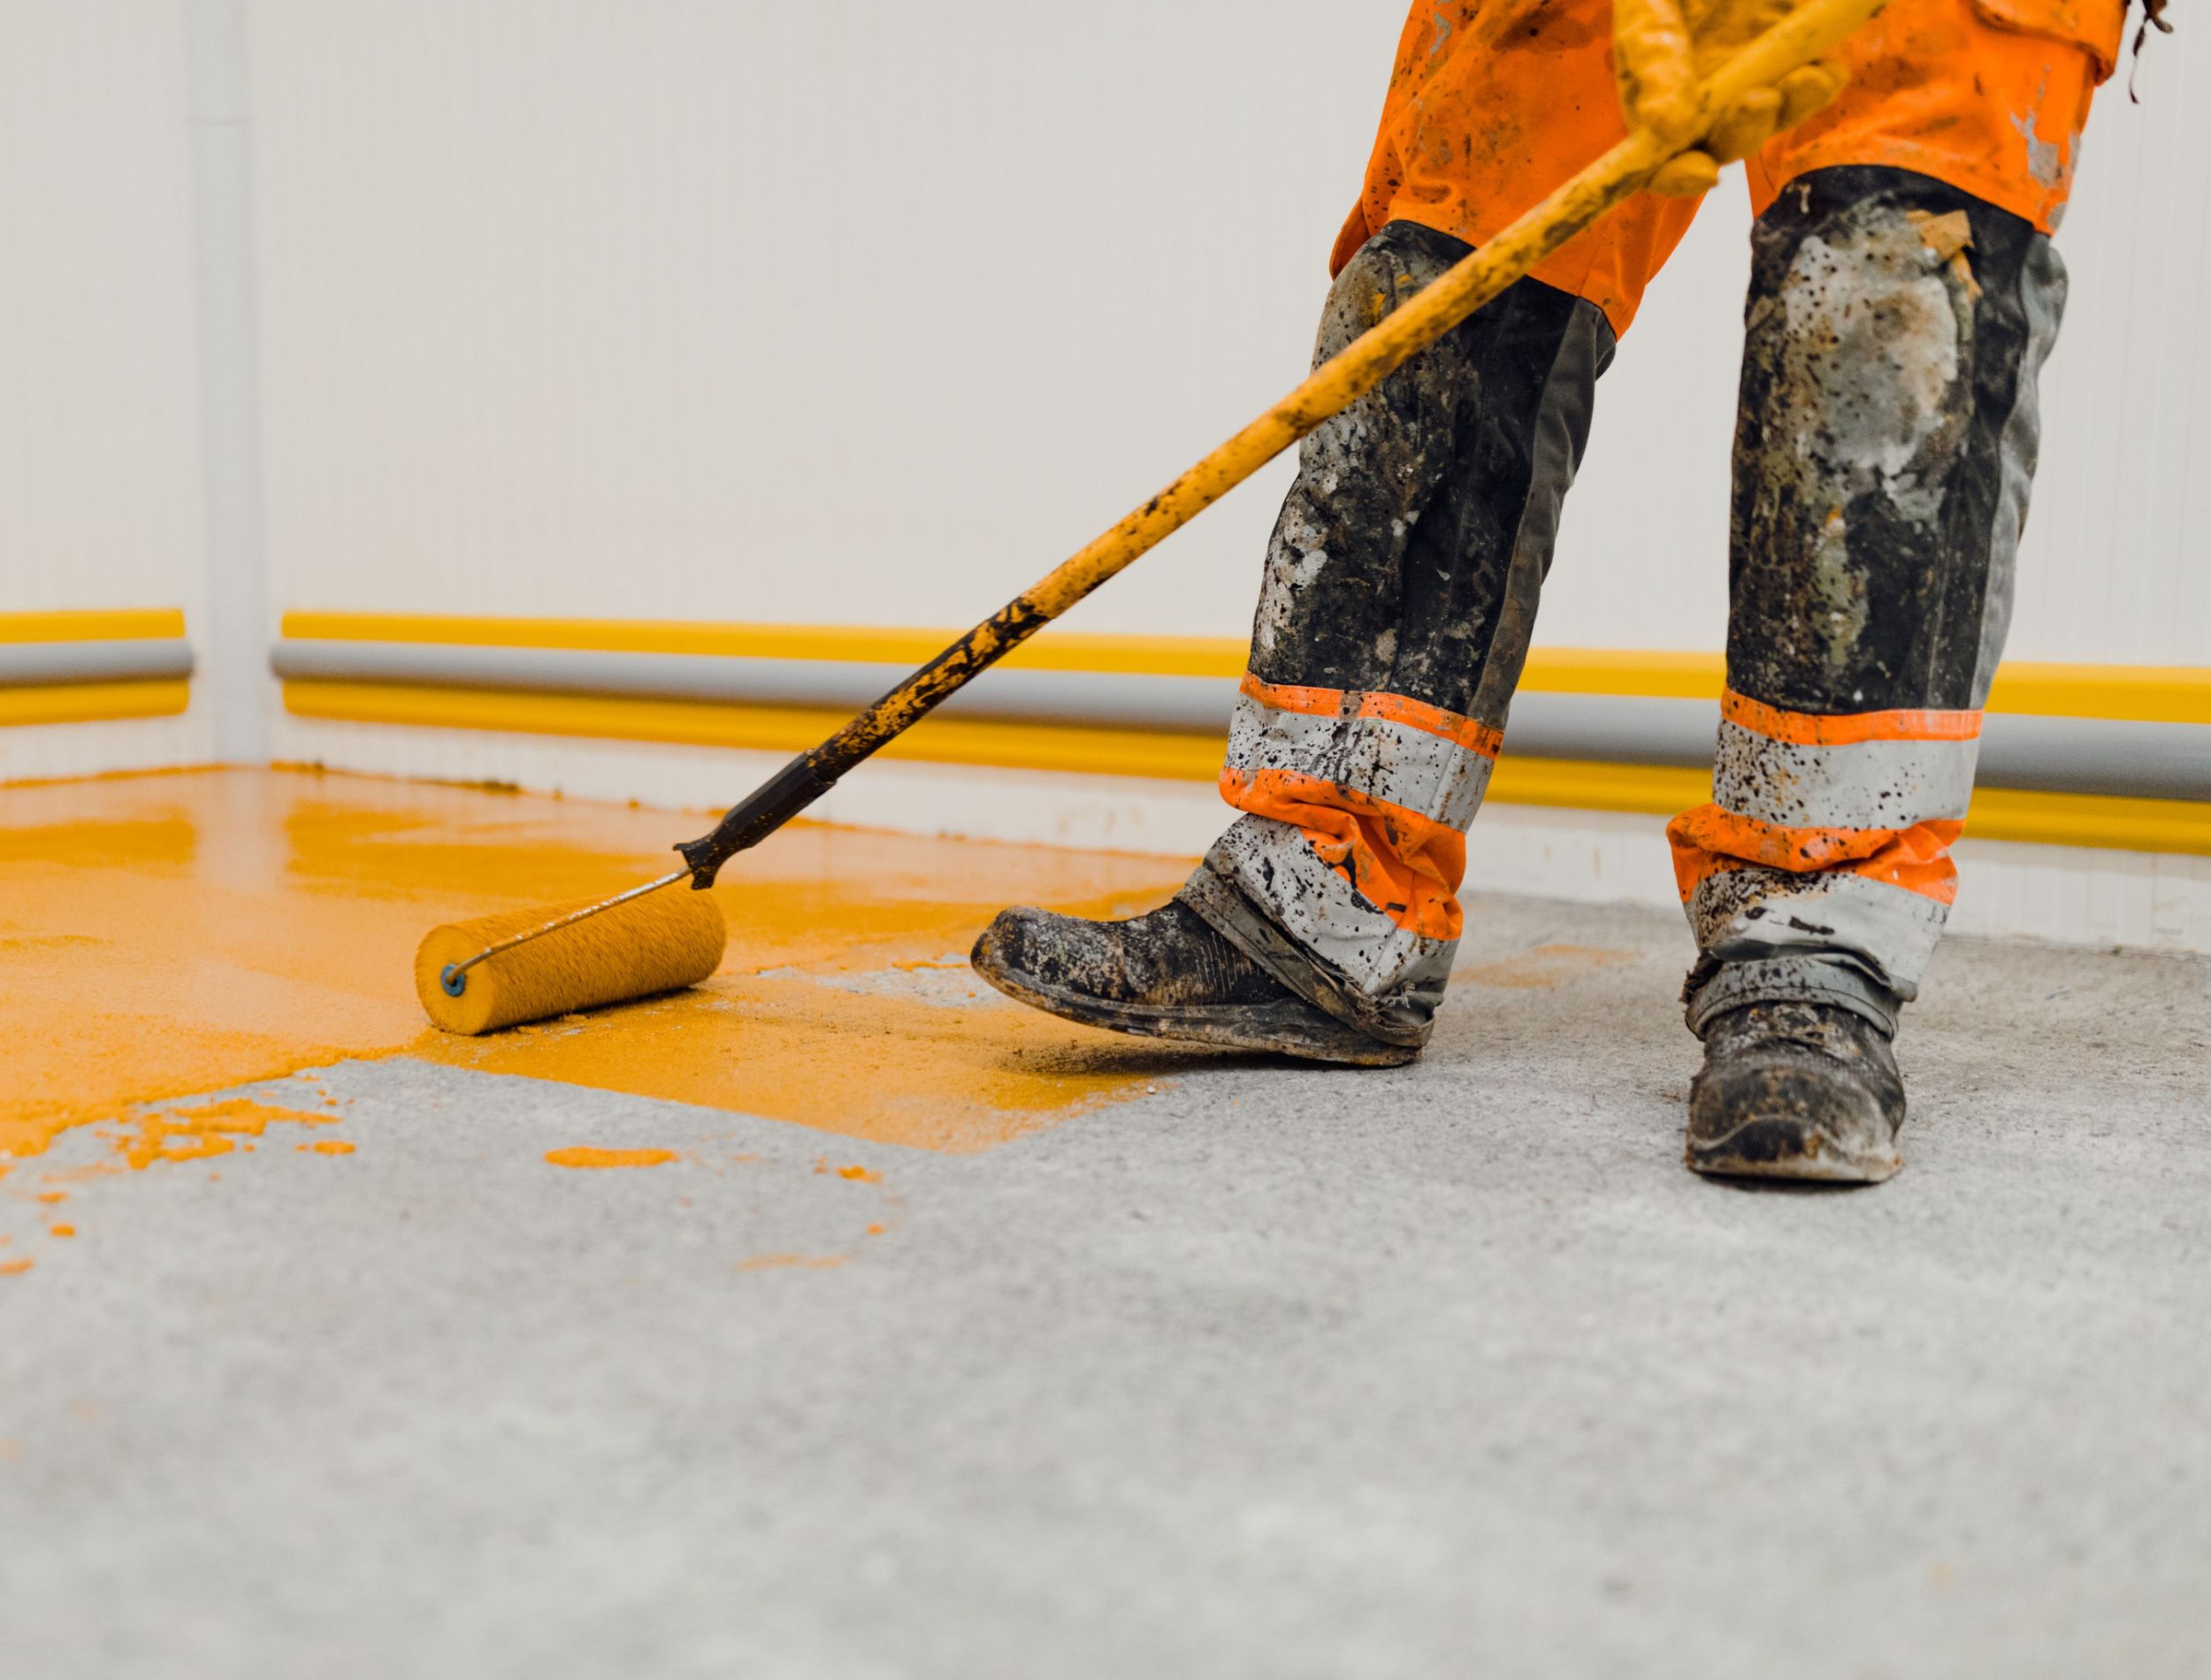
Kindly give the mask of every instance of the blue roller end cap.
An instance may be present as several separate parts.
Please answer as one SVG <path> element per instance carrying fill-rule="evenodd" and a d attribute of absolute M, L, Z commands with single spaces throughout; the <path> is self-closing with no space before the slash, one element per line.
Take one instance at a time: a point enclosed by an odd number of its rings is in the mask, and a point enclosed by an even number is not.
<path fill-rule="evenodd" d="M 458 998 L 464 994 L 466 988 L 466 975 L 456 965 L 448 964 L 441 972 L 440 978 L 441 987 L 448 996 Z"/>

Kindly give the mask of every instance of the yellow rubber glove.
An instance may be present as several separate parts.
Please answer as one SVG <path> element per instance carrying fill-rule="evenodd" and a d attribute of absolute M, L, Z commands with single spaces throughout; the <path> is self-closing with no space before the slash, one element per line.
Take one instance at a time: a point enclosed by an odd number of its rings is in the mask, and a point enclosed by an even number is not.
<path fill-rule="evenodd" d="M 1737 50 L 1793 11 L 1797 0 L 1614 0 L 1614 53 L 1623 111 L 1631 128 L 1646 126 L 1669 142 L 1690 139 L 1696 126 L 1696 89 L 1700 81 Z M 1822 59 L 1794 71 L 1772 88 L 1754 91 L 1716 116 L 1696 147 L 1669 163 L 1651 182 L 1653 191 L 1692 197 L 1715 185 L 1720 166 L 1755 152 L 1777 133 L 1794 126 L 1830 103 L 1843 86 L 1844 74 L 1834 62 Z"/>

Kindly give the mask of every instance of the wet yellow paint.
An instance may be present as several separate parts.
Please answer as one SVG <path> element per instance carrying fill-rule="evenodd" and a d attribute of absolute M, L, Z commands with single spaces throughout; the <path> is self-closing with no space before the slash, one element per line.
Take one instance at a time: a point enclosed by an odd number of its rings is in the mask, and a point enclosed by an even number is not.
<path fill-rule="evenodd" d="M 50 1227 L 49 1234 L 53 1237 L 62 1239 L 71 1239 L 75 1237 L 77 1233 L 73 1224 L 58 1223 Z"/>
<path fill-rule="evenodd" d="M 323 1140 L 309 1144 L 298 1145 L 299 1149 L 328 1156 L 340 1156 L 352 1154 L 356 1149 L 353 1143 L 341 1140 Z"/>
<path fill-rule="evenodd" d="M 33 1269 L 34 1263 L 27 1256 L 0 1262 L 0 1277 L 20 1275 Z"/>
<path fill-rule="evenodd" d="M 429 1030 L 412 994 L 409 964 L 424 931 L 439 922 L 616 890 L 666 868 L 671 843 L 703 830 L 710 819 L 487 790 L 294 771 L 235 770 L 0 787 L 0 1034 L 11 1063 L 0 1099 L 0 1167 L 39 1155 L 66 1128 L 141 1114 L 151 1104 L 351 1058 L 407 1052 L 448 1064 L 735 1110 L 877 1140 L 955 1150 L 987 1147 L 1137 1089 L 1175 1056 L 1006 1006 L 982 988 L 959 1008 L 905 995 L 1007 902 L 1043 903 L 1098 913 L 1132 914 L 1166 897 L 1184 871 L 1169 860 L 949 842 L 799 824 L 732 863 L 716 890 L 731 936 L 718 975 L 697 990 L 472 1041 Z M 132 1133 L 145 1163 L 219 1155 L 241 1145 L 241 1134 L 172 1109 Z M 742 790 L 700 787 L 702 804 Z M 822 984 L 858 977 L 877 991 Z"/>
<path fill-rule="evenodd" d="M 654 1167 L 677 1160 L 677 1152 L 664 1149 L 624 1149 L 578 1146 L 548 1150 L 544 1158 L 553 1165 L 576 1169 L 614 1169 Z"/>
<path fill-rule="evenodd" d="M 211 1103 L 133 1113 L 124 1118 L 128 1129 L 117 1140 L 116 1149 L 131 1168 L 140 1171 L 153 1165 L 208 1158 L 254 1145 L 238 1140 L 260 1138 L 272 1123 L 319 1126 L 331 1124 L 335 1117 L 325 1113 L 286 1108 L 240 1098 Z"/>

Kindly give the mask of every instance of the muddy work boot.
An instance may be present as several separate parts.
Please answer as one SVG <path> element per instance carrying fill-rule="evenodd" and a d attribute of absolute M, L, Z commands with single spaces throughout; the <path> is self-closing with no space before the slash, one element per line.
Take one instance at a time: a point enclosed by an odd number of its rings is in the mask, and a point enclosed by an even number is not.
<path fill-rule="evenodd" d="M 1702 1174 L 1837 1182 L 1877 1182 L 1893 1176 L 1903 1165 L 1896 1139 L 1905 1115 L 1905 1094 L 1886 1034 L 1863 1015 L 1832 1004 L 1792 1001 L 1752 1004 L 1718 1016 L 1705 1026 L 1705 1065 L 1692 1083 L 1686 1164 Z"/>
<path fill-rule="evenodd" d="M 1127 922 L 1093 921 L 1021 906 L 1003 911 L 979 938 L 970 958 L 975 970 L 995 989 L 1019 1001 L 1072 1021 L 1120 1032 L 1356 1065 L 1398 1065 L 1414 1060 L 1419 1050 L 1381 1042 L 1343 1023 L 1285 989 L 1178 899 Z"/>

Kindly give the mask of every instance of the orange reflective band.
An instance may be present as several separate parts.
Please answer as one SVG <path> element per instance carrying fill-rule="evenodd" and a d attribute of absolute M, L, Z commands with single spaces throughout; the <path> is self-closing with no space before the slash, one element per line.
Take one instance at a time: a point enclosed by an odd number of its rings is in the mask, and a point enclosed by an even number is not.
<path fill-rule="evenodd" d="M 1830 871 L 1856 874 L 1948 905 L 1955 897 L 1955 870 L 1947 851 L 1965 826 L 1960 820 L 1930 820 L 1902 829 L 1791 828 L 1764 822 L 1708 804 L 1676 816 L 1667 829 L 1680 897 L 1686 901 L 1706 878 L 1728 870 L 1758 866 L 1803 876 Z"/>
<path fill-rule="evenodd" d="M 1240 693 L 1272 709 L 1316 716 L 1335 716 L 1343 714 L 1345 691 L 1330 688 L 1268 683 L 1247 669 L 1243 674 L 1239 683 Z"/>
<path fill-rule="evenodd" d="M 1375 909 L 1402 928 L 1435 940 L 1456 940 L 1463 929 L 1463 914 L 1455 893 L 1465 874 L 1465 837 L 1459 831 L 1401 806 L 1300 772 L 1277 769 L 1246 770 L 1223 769 L 1219 784 L 1223 800 L 1237 809 L 1297 826 L 1321 859 Z"/>
<path fill-rule="evenodd" d="M 1790 745 L 1828 746 L 1891 741 L 1963 741 L 1978 739 L 1983 729 L 1980 711 L 1898 710 L 1840 714 L 1817 714 L 1786 710 L 1749 699 L 1729 689 L 1723 695 L 1722 710 L 1725 719 L 1766 738 Z"/>
<path fill-rule="evenodd" d="M 1398 723 L 1450 742 L 1494 761 L 1502 747 L 1502 733 L 1471 718 L 1401 695 L 1382 691 L 1363 691 L 1266 683 L 1247 670 L 1239 684 L 1242 694 L 1272 709 L 1314 716 L 1367 717 Z"/>

